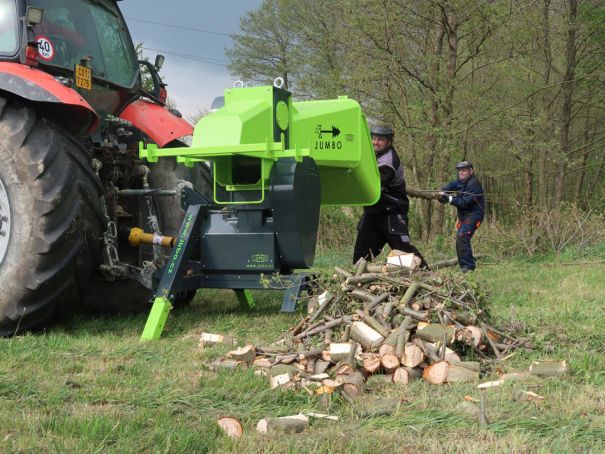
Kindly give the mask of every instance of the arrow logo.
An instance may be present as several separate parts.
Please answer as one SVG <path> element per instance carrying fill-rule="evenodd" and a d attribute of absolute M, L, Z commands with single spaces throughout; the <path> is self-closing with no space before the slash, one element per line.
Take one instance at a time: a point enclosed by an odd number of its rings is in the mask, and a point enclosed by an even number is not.
<path fill-rule="evenodd" d="M 322 138 L 322 134 L 326 133 L 327 134 L 332 134 L 333 138 L 338 136 L 340 134 L 340 130 L 336 127 L 334 126 L 333 125 L 331 130 L 323 130 L 321 129 L 321 125 L 318 125 L 316 129 L 316 133 L 318 134 L 318 138 Z"/>

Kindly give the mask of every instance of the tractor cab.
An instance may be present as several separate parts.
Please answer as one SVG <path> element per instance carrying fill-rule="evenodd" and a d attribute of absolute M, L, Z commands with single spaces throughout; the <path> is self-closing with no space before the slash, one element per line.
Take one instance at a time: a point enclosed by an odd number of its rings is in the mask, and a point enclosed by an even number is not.
<path fill-rule="evenodd" d="M 124 19 L 114 0 L 4 0 L 0 0 L 0 60 L 20 62 L 47 72 L 65 85 L 75 89 L 94 109 L 101 118 L 118 113 L 134 98 L 142 95 L 162 105 L 166 100 L 166 91 L 157 73 L 159 67 L 139 61 Z M 154 84 L 154 89 L 143 93 L 142 86 L 140 63 L 144 65 Z M 28 18 L 24 21 L 18 19 L 25 17 L 35 7 L 42 13 L 32 24 Z M 30 30 L 23 31 L 25 21 Z M 22 57 L 24 47 L 26 58 Z"/>

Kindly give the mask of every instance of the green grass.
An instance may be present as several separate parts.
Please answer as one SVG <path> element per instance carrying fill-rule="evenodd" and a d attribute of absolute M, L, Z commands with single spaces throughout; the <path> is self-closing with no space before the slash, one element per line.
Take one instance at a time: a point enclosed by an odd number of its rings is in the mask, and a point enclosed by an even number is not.
<path fill-rule="evenodd" d="M 236 373 L 213 373 L 209 365 L 228 350 L 223 346 L 200 350 L 197 342 L 202 331 L 230 334 L 241 342 L 266 343 L 276 338 L 299 320 L 301 314 L 279 314 L 283 292 L 253 291 L 259 309 L 250 313 L 241 310 L 232 291 L 201 291 L 192 305 L 172 311 L 161 341 L 138 342 L 148 314 L 108 316 L 79 314 L 47 331 L 0 340 L 0 452 L 5 453 L 161 453 L 221 452 L 320 453 L 428 452 L 433 453 L 605 453 L 605 283 L 602 265 L 570 267 L 557 265 L 553 260 L 542 259 L 534 262 L 520 261 L 479 267 L 473 276 L 492 296 L 490 311 L 501 326 L 510 323 L 512 304 L 516 326 L 532 336 L 538 347 L 534 352 L 519 352 L 500 366 L 505 370 L 526 370 L 532 360 L 566 360 L 570 369 L 567 377 L 512 384 L 487 390 L 488 427 L 481 427 L 475 419 L 458 411 L 465 395 L 480 399 L 480 392 L 471 384 L 432 386 L 420 380 L 405 387 L 367 394 L 352 405 L 336 397 L 326 409 L 306 393 L 270 390 L 267 380 L 248 371 Z M 314 420 L 304 434 L 258 434 L 254 429 L 261 417 L 294 415 L 301 411 L 316 411 L 340 416 L 341 422 Z M 356 414 L 380 397 L 398 397 L 406 401 L 393 416 L 358 420 Z M 214 422 L 221 416 L 236 416 L 245 427 L 242 440 L 227 439 Z M 350 250 L 325 252 L 316 262 L 319 270 L 334 264 L 348 266 Z M 515 403 L 511 398 L 515 390 L 527 388 L 547 398 L 540 405 Z"/>

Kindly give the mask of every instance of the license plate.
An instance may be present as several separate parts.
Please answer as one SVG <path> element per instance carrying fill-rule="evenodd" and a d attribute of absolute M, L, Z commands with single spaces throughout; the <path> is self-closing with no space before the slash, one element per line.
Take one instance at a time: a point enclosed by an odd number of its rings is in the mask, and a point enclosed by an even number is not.
<path fill-rule="evenodd" d="M 75 64 L 75 76 L 76 86 L 84 89 L 91 90 L 92 88 L 92 73 L 91 69 L 77 64 Z"/>

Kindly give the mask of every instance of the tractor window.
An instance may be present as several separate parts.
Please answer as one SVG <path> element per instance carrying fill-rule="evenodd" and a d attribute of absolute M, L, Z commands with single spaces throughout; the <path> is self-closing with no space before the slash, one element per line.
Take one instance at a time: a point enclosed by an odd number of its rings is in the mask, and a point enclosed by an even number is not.
<path fill-rule="evenodd" d="M 36 27 L 35 31 L 39 49 L 40 63 L 61 67 L 70 70 L 86 56 L 93 57 L 87 64 L 92 70 L 93 77 L 100 78 L 122 86 L 131 87 L 137 75 L 138 65 L 135 52 L 123 19 L 115 5 L 115 0 L 30 0 L 29 5 L 39 7 L 44 10 L 42 23 Z"/>
<path fill-rule="evenodd" d="M 0 0 L 0 54 L 5 55 L 14 55 L 16 52 L 18 47 L 17 32 L 17 17 L 15 8 L 15 4 L 13 0 Z"/>

